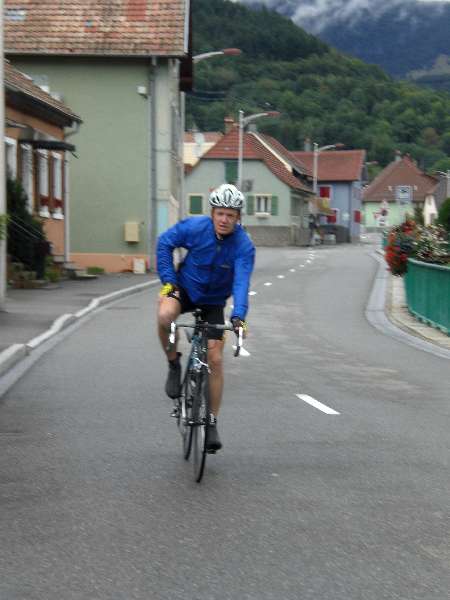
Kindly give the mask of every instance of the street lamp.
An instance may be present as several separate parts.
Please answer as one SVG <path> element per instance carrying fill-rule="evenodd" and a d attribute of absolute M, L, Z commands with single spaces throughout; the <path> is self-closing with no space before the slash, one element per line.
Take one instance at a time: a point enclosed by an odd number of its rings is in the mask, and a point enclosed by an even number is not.
<path fill-rule="evenodd" d="M 239 131 L 238 154 L 238 177 L 237 186 L 241 191 L 242 183 L 243 159 L 243 134 L 245 126 L 251 122 L 259 118 L 264 117 L 278 117 L 281 113 L 277 111 L 269 111 L 258 113 L 244 117 L 244 111 L 239 110 Z"/>
<path fill-rule="evenodd" d="M 181 125 L 181 130 L 180 143 L 181 147 L 180 151 L 181 157 L 181 170 L 180 193 L 179 214 L 179 218 L 182 219 L 186 216 L 184 180 L 184 143 L 185 121 L 185 92 L 181 92 L 181 113 L 180 117 Z M 237 48 L 225 48 L 225 49 L 203 53 L 193 56 L 192 60 L 194 65 L 203 60 L 222 55 L 227 56 L 237 56 L 242 54 L 241 50 Z"/>
<path fill-rule="evenodd" d="M 203 53 L 193 56 L 193 63 L 196 64 L 201 61 L 213 57 L 221 55 L 232 56 L 237 56 L 242 54 L 241 50 L 237 48 L 225 48 L 225 49 Z"/>
<path fill-rule="evenodd" d="M 319 148 L 318 144 L 314 141 L 313 148 L 313 190 L 314 194 L 317 194 L 318 165 L 319 153 L 323 151 L 328 150 L 335 148 L 341 148 L 345 145 L 341 143 L 337 143 L 323 146 Z"/>

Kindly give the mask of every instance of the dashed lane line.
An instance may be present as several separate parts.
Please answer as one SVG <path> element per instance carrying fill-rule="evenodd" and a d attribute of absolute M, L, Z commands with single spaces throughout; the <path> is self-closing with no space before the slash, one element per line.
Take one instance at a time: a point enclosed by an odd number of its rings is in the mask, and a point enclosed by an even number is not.
<path fill-rule="evenodd" d="M 340 415 L 340 413 L 322 403 L 310 396 L 305 394 L 295 394 L 299 399 L 303 401 L 326 414 L 331 415 Z"/>

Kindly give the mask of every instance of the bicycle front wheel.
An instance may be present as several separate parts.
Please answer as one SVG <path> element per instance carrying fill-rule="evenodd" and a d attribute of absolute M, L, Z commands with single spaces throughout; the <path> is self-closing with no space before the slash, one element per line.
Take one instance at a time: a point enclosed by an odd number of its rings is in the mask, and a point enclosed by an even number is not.
<path fill-rule="evenodd" d="M 177 418 L 178 429 L 179 429 L 182 439 L 182 446 L 183 456 L 185 460 L 188 460 L 191 452 L 192 442 L 192 435 L 193 429 L 192 424 L 193 420 L 192 413 L 193 401 L 195 386 L 195 382 L 193 382 L 192 375 L 188 372 L 185 377 L 182 387 L 182 394 L 179 403 L 179 410 Z"/>
<path fill-rule="evenodd" d="M 193 399 L 192 414 L 192 439 L 193 459 L 194 475 L 196 482 L 200 482 L 204 472 L 206 457 L 206 450 L 207 430 L 209 423 L 209 400 L 208 377 L 208 372 L 204 369 L 198 376 L 196 383 L 195 391 Z"/>

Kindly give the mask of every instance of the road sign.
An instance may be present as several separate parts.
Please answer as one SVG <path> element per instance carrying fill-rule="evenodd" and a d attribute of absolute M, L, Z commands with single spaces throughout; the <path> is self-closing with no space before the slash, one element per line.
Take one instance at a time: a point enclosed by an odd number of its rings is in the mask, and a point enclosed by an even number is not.
<path fill-rule="evenodd" d="M 397 185 L 396 188 L 396 192 L 395 196 L 398 203 L 403 204 L 412 204 L 412 186 L 406 185 Z"/>

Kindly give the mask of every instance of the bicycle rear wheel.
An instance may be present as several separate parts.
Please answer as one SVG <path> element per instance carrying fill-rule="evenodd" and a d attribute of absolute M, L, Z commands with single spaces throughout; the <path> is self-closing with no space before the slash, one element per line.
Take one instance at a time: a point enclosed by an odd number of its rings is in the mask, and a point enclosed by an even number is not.
<path fill-rule="evenodd" d="M 192 419 L 193 421 L 192 412 L 194 389 L 195 389 L 192 382 L 192 375 L 188 372 L 185 376 L 182 386 L 182 394 L 179 399 L 179 403 L 177 419 L 178 428 L 182 438 L 182 446 L 183 456 L 185 460 L 188 460 L 190 455 L 192 444 Z"/>
<path fill-rule="evenodd" d="M 192 439 L 193 459 L 194 475 L 196 482 L 200 482 L 204 472 L 206 457 L 206 449 L 207 431 L 209 424 L 209 402 L 208 373 L 206 369 L 198 374 L 192 409 Z"/>

